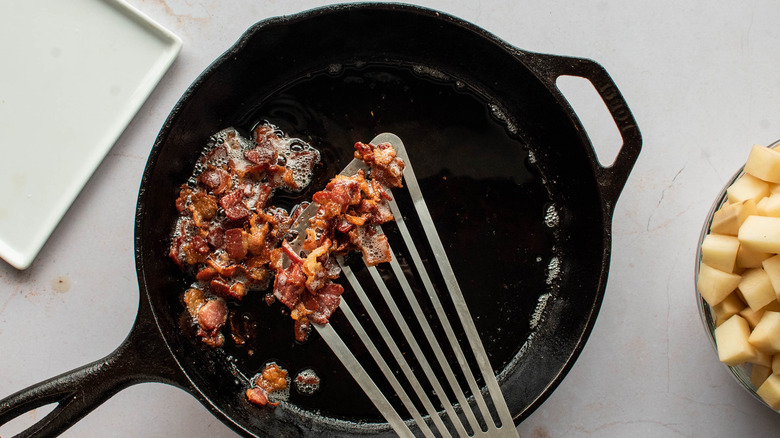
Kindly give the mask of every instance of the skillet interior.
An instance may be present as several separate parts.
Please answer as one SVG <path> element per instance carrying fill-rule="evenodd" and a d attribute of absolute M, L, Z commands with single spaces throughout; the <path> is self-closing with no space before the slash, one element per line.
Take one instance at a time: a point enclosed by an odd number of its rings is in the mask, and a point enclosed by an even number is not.
<path fill-rule="evenodd" d="M 508 400 L 509 406 L 518 421 L 528 415 L 557 385 L 581 349 L 596 316 L 605 284 L 609 250 L 609 218 L 604 217 L 593 169 L 592 149 L 560 101 L 507 47 L 481 31 L 452 18 L 429 11 L 393 5 L 328 8 L 260 23 L 198 79 L 177 105 L 162 130 L 147 165 L 139 199 L 136 249 L 143 293 L 148 296 L 163 336 L 203 402 L 236 429 L 259 435 L 298 436 L 312 430 L 361 434 L 370 430 L 355 421 L 382 421 L 349 377 L 317 337 L 304 345 L 294 344 L 290 319 L 281 315 L 278 308 L 257 308 L 260 337 L 250 358 L 245 349 L 225 349 L 231 356 L 201 346 L 180 329 L 181 294 L 191 281 L 166 256 L 176 213 L 173 202 L 210 135 L 230 125 L 248 131 L 258 120 L 269 119 L 291 135 L 305 139 L 323 152 L 324 162 L 309 190 L 298 197 L 279 197 L 276 202 L 293 204 L 308 197 L 350 160 L 352 143 L 369 140 L 378 132 L 391 131 L 403 138 L 470 308 Z M 246 381 L 267 360 L 279 360 L 293 372 L 312 365 L 324 379 L 319 396 L 292 398 L 298 408 L 257 409 L 242 399 Z M 557 225 L 544 220 L 550 206 L 558 215 Z M 540 301 L 546 303 L 541 314 L 537 310 Z"/>

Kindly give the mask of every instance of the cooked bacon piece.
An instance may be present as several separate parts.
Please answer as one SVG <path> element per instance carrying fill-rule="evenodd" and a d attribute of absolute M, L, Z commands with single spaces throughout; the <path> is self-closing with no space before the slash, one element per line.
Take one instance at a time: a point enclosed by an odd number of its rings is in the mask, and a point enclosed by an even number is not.
<path fill-rule="evenodd" d="M 286 389 L 288 385 L 287 380 L 287 372 L 274 363 L 270 363 L 263 371 L 261 375 L 261 379 L 258 379 L 257 384 L 268 392 L 271 392 Z"/>
<path fill-rule="evenodd" d="M 175 205 L 177 209 L 180 213 L 186 210 L 186 207 L 189 201 L 190 197 L 192 193 L 192 189 L 190 189 L 186 184 L 181 187 L 179 197 L 175 200 Z"/>
<path fill-rule="evenodd" d="M 224 341 L 224 336 L 220 331 L 225 324 L 229 313 L 228 309 L 224 301 L 220 299 L 207 299 L 205 294 L 202 290 L 195 288 L 188 289 L 183 298 L 188 312 L 193 320 L 197 320 L 197 334 L 203 342 L 212 347 L 218 347 L 222 345 Z"/>
<path fill-rule="evenodd" d="M 378 201 L 371 199 L 363 199 L 354 211 L 360 214 L 359 218 L 363 220 L 363 223 L 352 222 L 358 225 L 364 225 L 366 221 L 368 221 L 374 224 L 382 224 L 394 220 L 392 213 L 388 205 L 384 200 Z M 348 221 L 351 217 L 347 217 Z"/>
<path fill-rule="evenodd" d="M 215 249 L 220 248 L 224 245 L 225 238 L 224 229 L 220 226 L 212 226 L 209 230 L 206 239 L 209 244 Z"/>
<path fill-rule="evenodd" d="M 259 145 L 272 148 L 276 151 L 278 149 L 276 145 L 280 140 L 279 135 L 275 132 L 274 127 L 267 124 L 263 124 L 255 128 L 254 132 L 255 138 L 255 142 Z"/>
<path fill-rule="evenodd" d="M 219 205 L 223 208 L 228 219 L 235 221 L 248 217 L 251 213 L 251 212 L 243 200 L 244 198 L 243 190 L 236 189 L 225 195 L 219 200 Z"/>
<path fill-rule="evenodd" d="M 197 179 L 198 183 L 210 190 L 210 191 L 216 195 L 220 195 L 226 192 L 231 187 L 231 177 L 229 173 L 223 169 L 214 167 L 210 165 L 207 169 L 200 174 Z"/>
<path fill-rule="evenodd" d="M 341 300 L 341 295 L 343 292 L 343 287 L 336 283 L 329 283 L 317 292 L 314 296 L 314 299 L 317 303 L 317 307 L 309 317 L 310 321 L 320 324 L 327 324 L 331 315 L 339 305 Z"/>
<path fill-rule="evenodd" d="M 193 319 L 197 317 L 199 308 L 206 302 L 205 295 L 203 291 L 199 289 L 195 288 L 190 288 L 184 293 L 183 299 L 189 314 Z"/>
<path fill-rule="evenodd" d="M 287 371 L 283 369 L 273 362 L 266 366 L 261 374 L 255 381 L 253 387 L 247 390 L 246 394 L 249 401 L 262 406 L 269 404 L 275 406 L 279 403 L 268 402 L 268 394 L 277 391 L 285 390 L 288 386 Z"/>
<path fill-rule="evenodd" d="M 223 334 L 219 330 L 210 332 L 199 328 L 197 335 L 202 338 L 200 339 L 205 343 L 211 347 L 216 348 L 221 347 L 224 343 L 225 338 Z"/>
<path fill-rule="evenodd" d="M 311 331 L 310 321 L 308 317 L 302 317 L 294 321 L 294 333 L 295 339 L 299 342 L 305 342 L 307 339 Z"/>
<path fill-rule="evenodd" d="M 207 227 L 209 226 L 209 221 L 216 215 L 218 208 L 217 202 L 215 197 L 206 193 L 201 191 L 196 191 L 190 197 L 190 203 L 187 208 L 191 212 L 195 225 L 200 228 Z"/>
<path fill-rule="evenodd" d="M 270 259 L 269 251 L 266 244 L 271 227 L 270 223 L 258 223 L 258 219 L 257 215 L 253 215 L 250 219 L 250 224 L 249 233 L 247 233 L 247 251 L 252 254 L 261 256 L 265 259 Z"/>
<path fill-rule="evenodd" d="M 196 275 L 196 281 L 206 282 L 211 280 L 219 274 L 217 270 L 211 267 L 205 267 L 199 271 Z"/>
<path fill-rule="evenodd" d="M 352 243 L 362 251 L 367 265 L 370 266 L 375 266 L 380 263 L 389 262 L 393 259 L 390 251 L 389 244 L 386 235 L 380 234 L 372 227 L 358 227 L 349 233 L 351 243 Z"/>
<path fill-rule="evenodd" d="M 230 258 L 237 261 L 243 260 L 247 253 L 247 249 L 248 245 L 244 236 L 246 233 L 240 228 L 232 228 L 225 231 L 225 250 Z"/>
<path fill-rule="evenodd" d="M 328 279 L 328 275 L 322 263 L 328 259 L 329 250 L 331 245 L 331 240 L 325 240 L 321 246 L 310 252 L 302 264 L 302 269 L 307 278 L 305 283 L 307 288 L 310 292 L 314 293 L 323 287 Z"/>
<path fill-rule="evenodd" d="M 248 400 L 252 403 L 260 406 L 264 406 L 269 403 L 265 392 L 262 388 L 254 387 L 246 390 L 246 396 Z"/>
<path fill-rule="evenodd" d="M 225 278 L 219 277 L 214 277 L 209 283 L 210 290 L 216 295 L 226 298 L 240 301 L 246 294 L 246 287 L 243 282 L 239 281 L 228 282 Z"/>
<path fill-rule="evenodd" d="M 261 167 L 265 170 L 270 165 L 276 163 L 278 154 L 275 147 L 269 142 L 259 142 L 255 148 L 244 152 L 244 157 L 249 161 Z"/>
<path fill-rule="evenodd" d="M 273 294 L 279 301 L 290 309 L 294 309 L 300 300 L 300 296 L 305 288 L 305 284 L 306 278 L 301 268 L 301 263 L 291 263 L 287 269 L 277 271 L 274 287 Z"/>
<path fill-rule="evenodd" d="M 210 250 L 205 239 L 199 235 L 194 235 L 190 237 L 184 235 L 180 235 L 175 238 L 171 248 L 171 256 L 181 267 L 185 264 L 190 265 L 201 263 L 205 261 Z"/>
<path fill-rule="evenodd" d="M 201 328 L 206 331 L 210 331 L 217 330 L 224 326 L 227 321 L 228 313 L 228 308 L 224 301 L 220 299 L 212 299 L 214 300 L 209 300 L 198 309 L 198 323 Z"/>
<path fill-rule="evenodd" d="M 281 249 L 286 256 L 289 257 L 293 264 L 302 264 L 303 260 L 294 250 L 285 239 L 282 243 Z"/>
<path fill-rule="evenodd" d="M 390 143 L 385 143 L 376 145 L 357 142 L 354 147 L 355 149 L 355 158 L 361 159 L 369 165 L 371 169 L 371 177 L 388 187 L 402 187 L 402 180 L 403 170 L 405 166 L 404 162 L 396 156 L 396 152 Z"/>
<path fill-rule="evenodd" d="M 282 180 L 285 186 L 293 190 L 298 190 L 299 187 L 295 180 L 295 176 L 292 169 L 286 167 L 282 175 Z"/>

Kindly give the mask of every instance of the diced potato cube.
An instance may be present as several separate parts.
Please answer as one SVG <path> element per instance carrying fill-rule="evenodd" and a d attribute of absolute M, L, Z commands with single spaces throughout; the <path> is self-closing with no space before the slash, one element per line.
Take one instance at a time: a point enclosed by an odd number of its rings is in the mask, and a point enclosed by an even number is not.
<path fill-rule="evenodd" d="M 768 217 L 753 215 L 747 217 L 742 225 L 739 229 L 738 238 L 744 247 L 755 251 L 774 253 L 780 253 L 780 218 Z"/>
<path fill-rule="evenodd" d="M 773 355 L 764 352 L 756 347 L 756 356 L 749 361 L 751 363 L 755 365 L 763 366 L 768 368 L 771 370 L 772 361 Z"/>
<path fill-rule="evenodd" d="M 723 205 L 719 210 L 714 213 L 710 231 L 714 233 L 737 236 L 740 227 L 748 216 L 758 214 L 756 204 L 752 199 L 744 202 Z"/>
<path fill-rule="evenodd" d="M 780 193 L 777 194 L 773 194 L 768 197 L 762 199 L 758 202 L 757 207 L 757 215 L 776 217 L 780 217 Z"/>
<path fill-rule="evenodd" d="M 729 273 L 710 267 L 705 263 L 701 263 L 697 283 L 697 289 L 706 302 L 711 306 L 718 304 L 737 288 L 741 280 L 741 275 Z"/>
<path fill-rule="evenodd" d="M 768 311 L 780 312 L 780 303 L 776 301 L 773 301 L 763 308 L 763 310 Z"/>
<path fill-rule="evenodd" d="M 780 152 L 771 148 L 754 145 L 749 154 L 745 166 L 745 172 L 765 181 L 775 183 L 780 183 Z"/>
<path fill-rule="evenodd" d="M 770 280 L 777 296 L 780 300 L 780 255 L 776 255 L 767 259 L 762 262 L 762 266 L 765 271 L 769 276 Z"/>
<path fill-rule="evenodd" d="M 757 348 L 768 354 L 773 354 L 780 353 L 780 312 L 769 311 L 765 311 L 761 319 L 749 335 L 749 342 Z"/>
<path fill-rule="evenodd" d="M 718 269 L 725 272 L 732 272 L 736 262 L 737 254 L 739 247 L 739 240 L 734 236 L 715 234 L 708 234 L 703 240 L 701 248 L 701 253 L 703 262 L 714 268 Z"/>
<path fill-rule="evenodd" d="M 749 174 L 745 174 L 736 180 L 727 190 L 728 203 L 741 202 L 750 199 L 756 202 L 762 198 L 769 195 L 769 187 L 768 183 Z"/>
<path fill-rule="evenodd" d="M 742 317 L 748 322 L 751 329 L 757 325 L 766 309 L 761 309 L 757 311 L 754 310 L 749 307 L 744 307 L 738 314 Z"/>
<path fill-rule="evenodd" d="M 761 268 L 754 268 L 746 271 L 742 274 L 742 278 L 738 286 L 747 305 L 753 309 L 758 310 L 766 306 L 777 299 L 769 277 L 767 273 Z"/>
<path fill-rule="evenodd" d="M 780 375 L 774 374 L 767 378 L 761 386 L 757 390 L 757 394 L 774 410 L 780 410 Z"/>
<path fill-rule="evenodd" d="M 750 333 L 750 329 L 746 320 L 738 315 L 734 315 L 718 327 L 714 331 L 720 361 L 731 366 L 735 366 L 751 360 L 756 356 L 756 349 L 748 340 Z"/>
<path fill-rule="evenodd" d="M 760 387 L 763 383 L 772 373 L 772 369 L 769 367 L 754 364 L 752 367 L 750 379 L 751 383 L 756 387 Z"/>
<path fill-rule="evenodd" d="M 762 267 L 762 262 L 775 254 L 764 252 L 751 250 L 740 244 L 736 257 L 735 264 L 735 270 L 742 268 L 753 268 Z"/>
<path fill-rule="evenodd" d="M 716 326 L 719 326 L 720 324 L 739 312 L 747 306 L 740 298 L 739 295 L 735 293 L 731 293 L 723 300 L 719 304 L 712 306 L 712 310 L 714 317 Z"/>
<path fill-rule="evenodd" d="M 770 192 L 770 196 L 773 194 L 780 193 L 780 184 L 775 184 L 771 183 L 769 184 Z"/>

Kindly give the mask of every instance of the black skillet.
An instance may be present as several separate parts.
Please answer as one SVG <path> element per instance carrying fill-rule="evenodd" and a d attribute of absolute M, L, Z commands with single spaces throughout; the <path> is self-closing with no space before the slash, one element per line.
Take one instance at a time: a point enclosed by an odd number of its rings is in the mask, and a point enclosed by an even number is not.
<path fill-rule="evenodd" d="M 322 151 L 323 161 L 309 190 L 299 195 L 279 193 L 274 202 L 288 207 L 308 197 L 351 158 L 351 144 L 389 130 L 404 139 L 425 196 L 514 417 L 518 424 L 543 402 L 568 372 L 591 332 L 605 291 L 610 258 L 612 213 L 618 197 L 639 154 L 642 137 L 619 91 L 602 67 L 592 61 L 532 53 L 516 49 L 478 27 L 436 11 L 404 5 L 364 4 L 328 7 L 259 22 L 194 82 L 172 111 L 152 149 L 140 188 L 135 233 L 136 264 L 141 293 L 138 317 L 128 339 L 106 358 L 33 386 L 0 401 L 0 425 L 23 413 L 52 402 L 59 405 L 21 436 L 49 436 L 60 433 L 121 389 L 140 382 L 159 381 L 185 388 L 232 429 L 248 436 L 294 436 L 393 435 L 385 423 L 317 336 L 304 344 L 294 343 L 290 321 L 277 305 L 268 307 L 250 296 L 241 310 L 258 336 L 246 346 L 228 345 L 217 351 L 198 343 L 182 321 L 181 293 L 191 281 L 166 256 L 176 213 L 173 201 L 210 135 L 230 125 L 246 133 L 259 121 L 270 120 L 289 134 L 307 140 Z M 554 84 L 562 74 L 588 79 L 602 97 L 622 136 L 623 144 L 613 165 L 602 168 L 579 121 Z M 268 360 L 278 361 L 293 373 L 311 366 L 322 376 L 322 387 L 313 397 L 292 393 L 289 402 L 274 409 L 251 406 L 242 395 L 249 379 Z"/>

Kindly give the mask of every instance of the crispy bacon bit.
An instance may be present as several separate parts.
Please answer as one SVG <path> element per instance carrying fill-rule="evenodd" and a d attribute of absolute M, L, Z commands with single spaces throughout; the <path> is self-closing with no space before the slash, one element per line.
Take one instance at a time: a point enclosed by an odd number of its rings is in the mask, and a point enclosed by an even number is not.
<path fill-rule="evenodd" d="M 209 287 L 211 292 L 216 295 L 226 298 L 240 301 L 246 294 L 246 288 L 243 282 L 238 281 L 230 282 L 222 277 L 215 277 L 209 283 Z"/>
<path fill-rule="evenodd" d="M 218 271 L 211 267 L 205 267 L 199 271 L 196 275 L 196 280 L 202 282 L 210 281 L 218 275 Z"/>
<path fill-rule="evenodd" d="M 367 265 L 371 266 L 375 266 L 380 263 L 390 262 L 392 258 L 387 238 L 384 234 L 380 234 L 372 227 L 358 227 L 349 233 L 351 242 L 362 251 Z"/>
<path fill-rule="evenodd" d="M 244 237 L 245 233 L 242 228 L 233 228 L 225 231 L 225 249 L 229 257 L 234 260 L 241 260 L 247 255 L 247 243 Z"/>
<path fill-rule="evenodd" d="M 289 308 L 294 309 L 300 300 L 300 296 L 305 287 L 306 277 L 302 271 L 300 263 L 293 263 L 286 269 L 277 271 L 276 278 L 274 285 L 273 293 L 276 299 Z"/>
<path fill-rule="evenodd" d="M 355 145 L 355 158 L 361 159 L 370 166 L 372 177 L 382 184 L 389 187 L 402 187 L 401 181 L 405 165 L 403 161 L 396 156 L 396 152 L 390 143 L 385 143 L 376 145 L 357 142 Z"/>
<path fill-rule="evenodd" d="M 246 394 L 249 401 L 256 404 L 263 406 L 267 404 L 274 406 L 278 405 L 278 402 L 271 402 L 268 400 L 269 394 L 287 389 L 288 383 L 287 371 L 283 369 L 274 363 L 270 363 L 264 369 L 260 375 L 256 379 L 253 387 L 247 390 Z"/>
<path fill-rule="evenodd" d="M 281 248 L 285 255 L 290 258 L 291 261 L 295 264 L 303 264 L 303 259 L 297 254 L 296 254 L 294 250 L 286 240 L 283 240 Z"/>
<path fill-rule="evenodd" d="M 223 169 L 214 167 L 212 164 L 207 169 L 200 174 L 197 179 L 198 183 L 205 187 L 216 195 L 220 195 L 226 192 L 230 188 L 231 182 L 231 177 L 229 173 Z"/>
<path fill-rule="evenodd" d="M 188 209 L 192 214 L 194 222 L 197 227 L 207 227 L 210 220 L 214 217 L 217 212 L 218 207 L 216 198 L 204 192 L 199 191 L 192 194 L 190 198 L 190 202 Z"/>
<path fill-rule="evenodd" d="M 206 300 L 204 292 L 202 290 L 195 288 L 189 288 L 185 293 L 183 297 L 188 312 L 193 319 L 197 317 L 199 308 L 204 304 Z"/>
<path fill-rule="evenodd" d="M 343 292 L 343 287 L 336 283 L 330 283 L 323 288 L 313 297 L 317 303 L 317 308 L 309 317 L 310 321 L 320 324 L 326 324 L 328 321 L 331 315 L 339 305 L 341 300 L 340 296 Z"/>
<path fill-rule="evenodd" d="M 246 390 L 246 396 L 248 400 L 252 403 L 260 406 L 264 406 L 269 403 L 265 391 L 258 387 L 254 387 Z"/>
<path fill-rule="evenodd" d="M 245 152 L 244 155 L 247 160 L 257 165 L 267 167 L 271 164 L 276 162 L 278 153 L 275 148 L 269 143 L 260 143 L 253 149 Z"/>
<path fill-rule="evenodd" d="M 243 200 L 244 199 L 244 195 L 243 191 L 239 189 L 235 189 L 221 198 L 219 204 L 223 209 L 228 219 L 235 221 L 243 219 L 249 216 L 251 212 Z"/>
<path fill-rule="evenodd" d="M 224 326 L 227 320 L 228 314 L 228 308 L 224 301 L 220 299 L 214 299 L 208 301 L 199 308 L 198 313 L 198 324 L 203 330 L 210 331 L 217 330 Z"/>
<path fill-rule="evenodd" d="M 294 325 L 294 335 L 296 340 L 303 343 L 307 340 L 310 333 L 311 329 L 310 321 L 308 317 L 302 317 L 295 320 Z"/>

